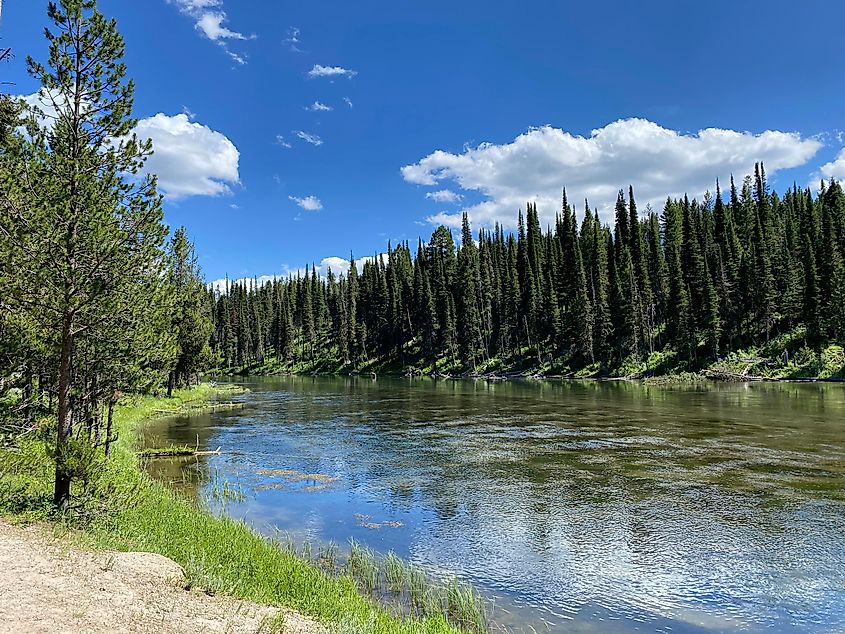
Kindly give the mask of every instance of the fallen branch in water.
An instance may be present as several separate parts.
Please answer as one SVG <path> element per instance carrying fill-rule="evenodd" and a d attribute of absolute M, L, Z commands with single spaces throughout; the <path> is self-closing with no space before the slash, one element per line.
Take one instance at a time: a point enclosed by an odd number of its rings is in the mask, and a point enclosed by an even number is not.
<path fill-rule="evenodd" d="M 194 448 L 187 446 L 170 446 L 172 447 L 146 449 L 139 452 L 139 456 L 145 458 L 180 457 L 214 455 L 220 455 L 222 447 L 219 446 L 216 450 L 206 450 L 200 451 Z"/>
<path fill-rule="evenodd" d="M 172 415 L 195 414 L 207 413 L 224 410 L 238 409 L 244 407 L 244 403 L 234 402 L 224 402 L 226 403 L 207 404 L 197 405 L 185 404 L 177 408 L 169 409 L 153 409 L 152 412 L 158 414 Z"/>

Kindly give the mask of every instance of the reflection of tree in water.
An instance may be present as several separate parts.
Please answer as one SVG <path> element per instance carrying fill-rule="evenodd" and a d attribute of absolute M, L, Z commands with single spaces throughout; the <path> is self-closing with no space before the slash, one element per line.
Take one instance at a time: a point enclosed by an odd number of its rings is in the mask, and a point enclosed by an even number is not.
<path fill-rule="evenodd" d="M 722 575 L 727 588 L 736 590 L 779 565 L 800 569 L 804 541 L 795 537 L 808 518 L 825 516 L 818 554 L 836 552 L 836 535 L 845 531 L 845 521 L 827 508 L 805 512 L 806 504 L 824 503 L 829 494 L 794 489 L 795 480 L 826 475 L 842 490 L 845 476 L 834 464 L 844 445 L 839 422 L 845 403 L 826 386 L 722 386 L 688 389 L 655 387 L 625 382 L 489 382 L 286 377 L 254 382 L 248 410 L 180 421 L 175 428 L 180 442 L 190 442 L 198 431 L 203 444 L 210 426 L 231 428 L 236 421 L 253 427 L 257 468 L 283 467 L 338 476 L 354 500 L 376 500 L 392 512 L 422 512 L 425 528 L 407 533 L 437 566 L 462 566 L 481 576 L 501 574 L 529 594 L 545 584 L 563 594 L 625 591 L 624 584 L 640 584 L 645 570 L 670 593 L 679 575 L 712 584 Z M 592 587 L 613 582 L 621 587 Z"/>
<path fill-rule="evenodd" d="M 187 445 L 203 451 L 210 448 L 211 440 L 220 428 L 230 427 L 238 425 L 245 411 L 241 410 L 235 416 L 233 411 L 219 412 L 212 414 L 205 413 L 161 418 L 150 421 L 142 428 L 141 443 L 143 447 L 163 447 L 171 445 Z M 142 462 L 145 471 L 157 480 L 168 484 L 192 500 L 200 501 L 200 486 L 210 479 L 210 470 L 208 458 L 200 456 L 185 456 L 181 457 L 147 459 Z"/>

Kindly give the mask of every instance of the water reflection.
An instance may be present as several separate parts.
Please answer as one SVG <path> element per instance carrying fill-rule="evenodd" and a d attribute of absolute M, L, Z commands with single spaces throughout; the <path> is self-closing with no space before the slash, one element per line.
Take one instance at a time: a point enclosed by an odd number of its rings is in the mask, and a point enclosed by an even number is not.
<path fill-rule="evenodd" d="M 215 472 L 248 491 L 248 499 L 227 509 L 262 528 L 277 527 L 313 539 L 345 542 L 350 536 L 382 551 L 390 549 L 434 571 L 456 573 L 496 595 L 501 622 L 546 631 L 819 631 L 845 631 L 845 390 L 840 385 L 778 384 L 654 387 L 622 382 L 435 382 L 427 380 L 280 377 L 250 380 L 245 409 L 174 420 L 149 429 L 150 443 L 182 442 L 223 449 L 225 453 L 202 462 L 168 463 L 166 477 L 189 489 Z"/>

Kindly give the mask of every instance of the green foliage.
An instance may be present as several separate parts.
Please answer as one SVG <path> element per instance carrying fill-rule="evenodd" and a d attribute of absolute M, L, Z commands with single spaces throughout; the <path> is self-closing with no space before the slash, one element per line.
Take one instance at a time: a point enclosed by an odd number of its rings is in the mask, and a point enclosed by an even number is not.
<path fill-rule="evenodd" d="M 381 565 L 370 551 L 359 547 L 359 567 L 367 581 L 326 571 L 286 546 L 263 538 L 243 522 L 212 513 L 183 498 L 141 472 L 133 447 L 136 431 L 146 418 L 168 411 L 176 412 L 203 405 L 204 400 L 221 395 L 220 390 L 205 385 L 189 390 L 177 390 L 169 400 L 140 396 L 125 397 L 115 412 L 116 427 L 120 434 L 112 460 L 104 463 L 101 473 L 91 481 L 87 497 L 57 516 L 51 503 L 52 469 L 49 444 L 39 440 L 28 441 L 14 451 L 0 451 L 0 514 L 22 521 L 52 518 L 84 530 L 78 535 L 86 544 L 104 548 L 156 552 L 176 560 L 186 572 L 186 585 L 270 605 L 295 609 L 325 623 L 333 631 L 361 624 L 374 634 L 454 634 L 471 629 L 451 624 L 439 609 L 412 618 L 399 618 L 360 593 L 358 588 L 375 590 L 380 579 L 394 574 L 381 571 Z M 457 613 L 460 597 L 455 596 L 450 608 Z M 464 600 L 470 591 L 463 588 Z"/>
<path fill-rule="evenodd" d="M 461 247 L 456 249 L 450 230 L 441 226 L 412 254 L 407 242 L 388 249 L 388 256 L 365 262 L 360 276 L 357 266 L 323 281 L 310 274 L 258 284 L 235 284 L 206 298 L 215 317 L 212 345 L 227 372 L 376 372 L 474 375 L 493 372 L 639 376 L 704 369 L 732 351 L 765 344 L 803 325 L 804 344 L 818 350 L 844 341 L 845 327 L 845 269 L 840 228 L 845 224 L 845 197 L 838 183 L 829 183 L 818 197 L 794 187 L 781 198 L 769 193 L 762 164 L 738 191 L 732 179 L 729 203 L 724 200 L 717 182 L 715 198 L 708 193 L 703 200 L 667 199 L 661 216 L 651 211 L 641 220 L 631 189 L 618 192 L 614 228 L 606 226 L 586 202 L 579 231 L 575 209 L 564 195 L 553 230 L 542 233 L 537 207 L 531 203 L 518 217 L 516 234 L 507 234 L 502 227 L 480 231 L 475 242 L 466 215 L 463 219 Z M 330 327 L 311 328 L 317 305 Z M 257 351 L 274 350 L 272 359 Z"/>
<path fill-rule="evenodd" d="M 172 377 L 176 386 L 185 387 L 190 383 L 191 377 L 211 367 L 213 357 L 209 343 L 212 330 L 211 308 L 205 300 L 205 292 L 193 245 L 188 241 L 185 229 L 180 227 L 172 237 L 169 250 L 168 281 L 173 296 L 172 325 L 178 351 Z"/>
<path fill-rule="evenodd" d="M 60 469 L 74 480 L 80 480 L 87 483 L 100 474 L 104 466 L 105 461 L 102 453 L 87 440 L 81 440 L 71 437 L 66 442 L 50 448 L 48 454 Z"/>

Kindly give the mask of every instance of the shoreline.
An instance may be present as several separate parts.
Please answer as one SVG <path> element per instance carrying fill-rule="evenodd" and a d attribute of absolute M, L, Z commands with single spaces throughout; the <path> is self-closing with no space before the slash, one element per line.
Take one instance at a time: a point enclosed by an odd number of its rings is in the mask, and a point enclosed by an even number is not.
<path fill-rule="evenodd" d="M 699 372 L 688 372 L 676 374 L 664 374 L 649 376 L 636 375 L 620 376 L 579 376 L 572 374 L 515 373 L 443 374 L 386 371 L 382 372 L 352 371 L 347 372 L 307 371 L 280 371 L 272 372 L 250 371 L 247 369 L 234 372 L 207 373 L 206 377 L 214 379 L 257 376 L 263 377 L 284 376 L 356 377 L 371 378 L 383 377 L 396 378 L 420 378 L 436 380 L 535 381 L 636 382 L 655 385 L 678 385 L 703 383 L 845 383 L 845 377 L 820 377 L 816 376 L 798 377 L 771 377 L 760 375 L 717 376 L 718 372 L 706 370 Z"/>
<path fill-rule="evenodd" d="M 320 376 L 369 376 L 424 377 L 447 380 L 467 379 L 496 381 L 521 380 L 640 381 L 657 385 L 706 382 L 845 382 L 845 347 L 833 343 L 817 351 L 807 348 L 802 327 L 773 338 L 765 344 L 726 352 L 717 358 L 703 359 L 689 363 L 680 361 L 675 351 L 669 348 L 629 356 L 610 365 L 586 364 L 571 356 L 545 352 L 539 354 L 524 348 L 505 356 L 491 358 L 469 367 L 442 357 L 434 363 L 423 359 L 417 351 L 409 351 L 402 357 L 380 356 L 357 362 L 345 362 L 330 348 L 312 358 L 295 361 L 281 361 L 271 355 L 257 359 L 247 359 L 240 365 L 216 368 L 206 376 L 271 376 L 275 375 Z"/>
<path fill-rule="evenodd" d="M 397 616 L 361 591 L 355 579 L 347 574 L 331 575 L 274 540 L 267 539 L 245 523 L 224 514 L 217 515 L 203 505 L 190 501 L 143 472 L 137 453 L 139 434 L 146 422 L 166 416 L 197 413 L 214 408 L 213 398 L 247 391 L 235 386 L 212 386 L 205 383 L 188 390 L 178 391 L 172 399 L 128 395 L 115 411 L 116 428 L 119 434 L 112 457 L 90 485 L 92 495 L 75 499 L 72 513 L 56 516 L 49 502 L 54 468 L 43 441 L 27 441 L 16 454 L 27 456 L 26 466 L 16 471 L 12 459 L 0 473 L 0 520 L 24 524 L 43 524 L 69 530 L 74 545 L 86 551 L 149 552 L 168 558 L 184 569 L 185 587 L 200 588 L 209 593 L 294 613 L 335 631 L 374 634 L 460 634 L 471 630 L 452 623 L 440 610 L 409 618 Z M 281 627 L 273 632 L 296 632 Z"/>

